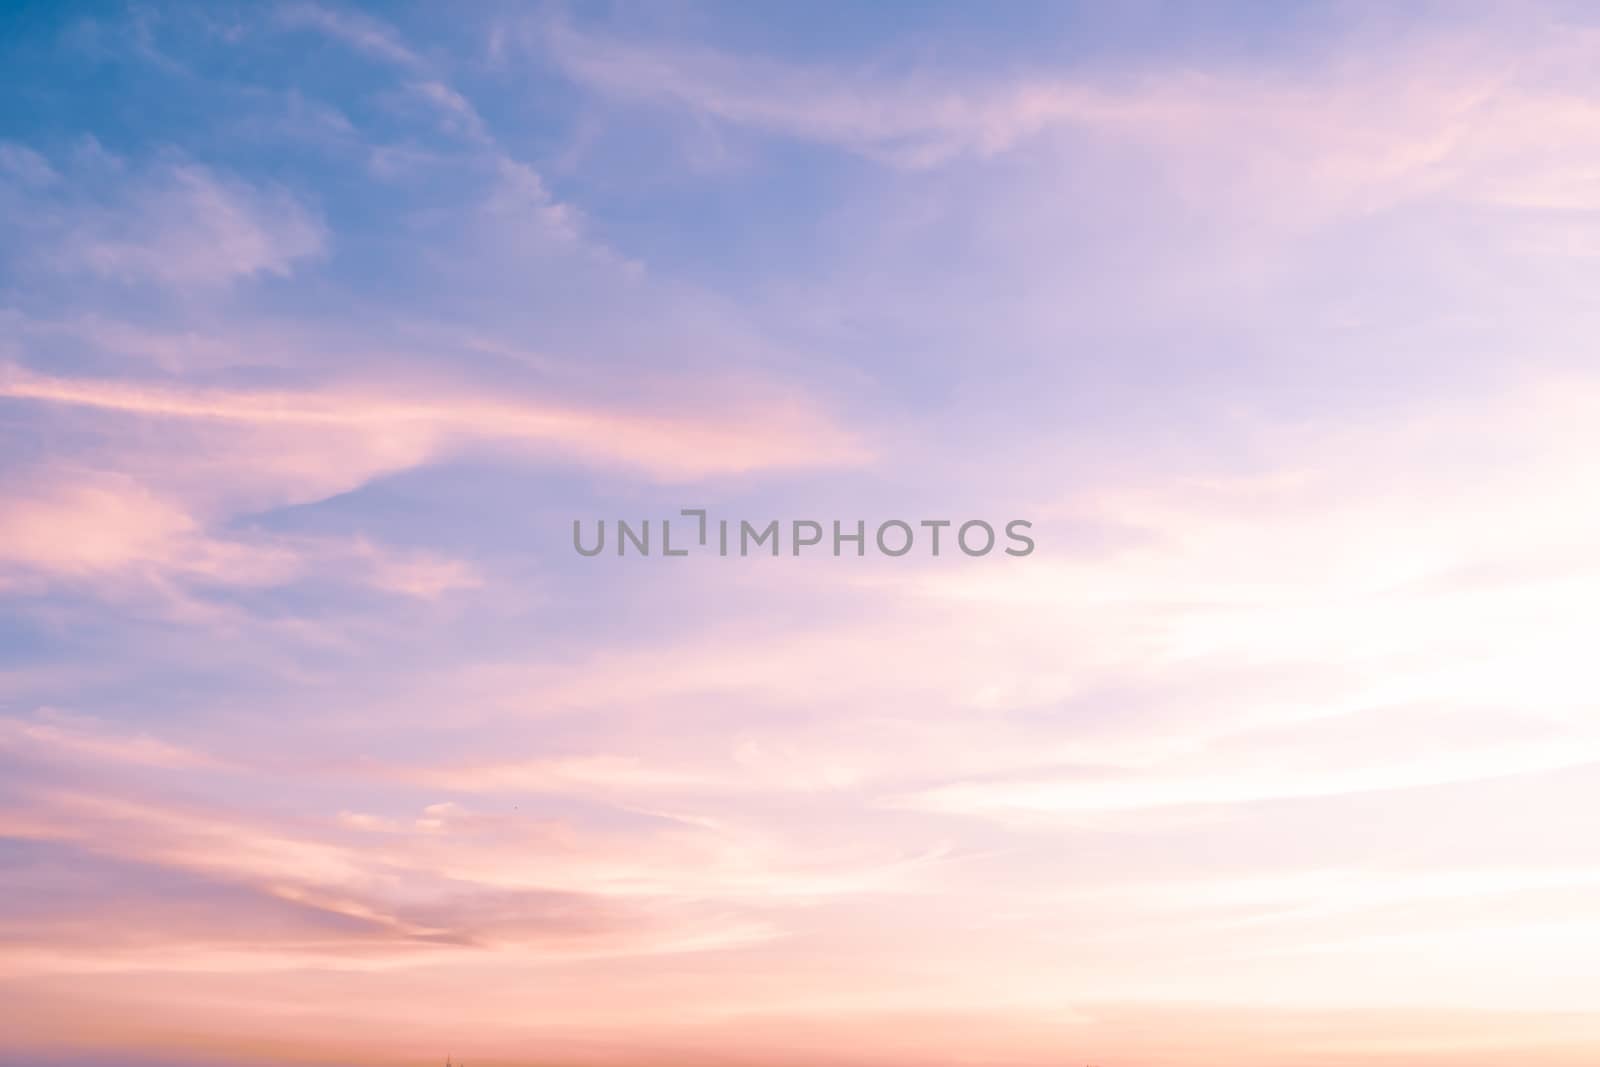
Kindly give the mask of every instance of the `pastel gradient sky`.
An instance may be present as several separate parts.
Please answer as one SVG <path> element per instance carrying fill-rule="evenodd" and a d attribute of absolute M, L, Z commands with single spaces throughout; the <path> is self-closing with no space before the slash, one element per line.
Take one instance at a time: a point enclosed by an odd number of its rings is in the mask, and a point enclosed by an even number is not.
<path fill-rule="evenodd" d="M 1589 4 L 495 4 L 343 6 L 291 3 L 7 4 L 0 36 L 0 1062 L 40 1064 L 467 1064 L 974 1067 L 1592 1067 L 1600 1058 L 1600 492 L 1600 14 Z M 570 547 L 573 518 L 670 516 L 686 506 L 755 519 L 1031 518 L 1039 549 L 1030 557 L 580 559 Z"/>

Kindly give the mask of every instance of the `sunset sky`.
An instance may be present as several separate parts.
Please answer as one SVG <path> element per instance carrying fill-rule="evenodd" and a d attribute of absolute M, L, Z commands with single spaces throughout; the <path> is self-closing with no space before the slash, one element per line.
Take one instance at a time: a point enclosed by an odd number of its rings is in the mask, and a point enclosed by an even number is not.
<path fill-rule="evenodd" d="M 0 28 L 0 1062 L 57 1065 L 437 1065 L 449 1054 L 473 1067 L 1594 1067 L 1600 1038 L 1600 9 L 1573 4 L 637 3 L 596 4 L 9 3 Z M 571 524 L 674 516 L 687 507 L 738 520 L 1031 520 L 1032 555 L 580 557 Z"/>

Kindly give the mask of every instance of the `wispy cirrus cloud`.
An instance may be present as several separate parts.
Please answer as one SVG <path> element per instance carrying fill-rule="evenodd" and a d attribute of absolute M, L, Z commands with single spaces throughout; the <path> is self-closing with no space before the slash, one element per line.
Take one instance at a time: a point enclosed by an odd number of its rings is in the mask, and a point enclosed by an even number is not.
<path fill-rule="evenodd" d="M 1034 63 L 999 71 L 922 62 L 829 67 L 691 44 L 668 44 L 548 19 L 522 25 L 518 40 L 542 53 L 581 85 L 626 103 L 679 110 L 735 127 L 844 149 L 910 168 L 942 166 L 1085 136 L 1146 147 L 1187 172 L 1189 181 L 1247 189 L 1251 209 L 1291 209 L 1367 213 L 1402 199 L 1442 192 L 1473 201 L 1520 207 L 1573 208 L 1593 204 L 1596 161 L 1581 133 L 1595 122 L 1594 104 L 1571 70 L 1592 59 L 1600 43 L 1588 30 L 1521 27 L 1524 49 L 1514 53 L 1476 33 L 1407 33 L 1376 43 L 1360 58 L 1339 50 L 1313 55 L 1298 69 L 1266 72 L 1246 67 L 1142 65 L 1131 71 L 1092 66 L 1065 72 Z M 1365 41 L 1365 32 L 1355 22 L 1346 28 L 1352 41 Z"/>
<path fill-rule="evenodd" d="M 114 281 L 172 286 L 216 286 L 254 277 L 285 276 L 303 262 L 316 259 L 326 251 L 327 231 L 319 216 L 282 187 L 253 184 L 188 160 L 173 160 L 125 171 L 119 161 L 110 175 L 93 178 L 93 190 L 85 196 L 85 184 L 40 181 L 41 167 L 49 167 L 35 152 L 33 167 L 12 170 L 24 179 L 8 196 L 15 211 L 9 226 L 24 239 L 21 248 L 37 260 L 67 274 L 86 274 Z"/>
<path fill-rule="evenodd" d="M 5 476 L 10 503 L 0 521 L 0 562 L 17 583 L 49 578 L 86 582 L 175 580 L 207 586 L 268 587 L 334 577 L 423 601 L 483 585 L 480 568 L 442 553 L 386 546 L 363 534 L 295 536 L 230 525 L 265 510 L 311 503 L 473 448 L 511 447 L 547 464 L 616 467 L 672 484 L 764 470 L 851 466 L 870 461 L 870 444 L 848 434 L 805 402 L 774 398 L 775 407 L 731 417 L 708 410 L 670 415 L 623 411 L 565 401 L 519 400 L 438 389 L 337 386 L 288 392 L 181 388 L 116 380 L 50 378 L 12 368 L 0 386 L 0 396 L 23 406 L 35 426 L 70 425 L 100 441 L 44 464 L 14 466 Z M 136 448 L 116 444 L 129 425 L 145 426 Z"/>
<path fill-rule="evenodd" d="M 775 397 L 772 409 L 728 415 L 686 413 L 682 416 L 587 409 L 573 404 L 505 401 L 463 390 L 454 399 L 421 390 L 331 388 L 297 393 L 188 389 L 109 381 L 53 379 L 14 371 L 0 388 L 0 395 L 53 405 L 263 432 L 283 431 L 286 436 L 322 430 L 393 443 L 372 449 L 375 455 L 388 449 L 415 462 L 453 438 L 505 439 L 543 445 L 580 460 L 632 466 L 663 478 L 691 478 L 770 467 L 830 465 L 863 462 L 870 454 L 865 445 L 796 398 Z"/>
<path fill-rule="evenodd" d="M 419 53 L 403 40 L 391 24 L 362 12 L 310 3 L 289 3 L 277 7 L 274 13 L 279 24 L 287 28 L 313 30 L 327 35 L 366 55 L 407 68 L 420 68 L 426 65 Z"/>

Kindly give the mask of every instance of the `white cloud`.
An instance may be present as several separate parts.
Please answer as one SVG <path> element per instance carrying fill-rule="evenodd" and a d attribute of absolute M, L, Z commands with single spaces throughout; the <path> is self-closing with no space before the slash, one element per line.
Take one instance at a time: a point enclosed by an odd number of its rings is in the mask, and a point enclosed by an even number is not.
<path fill-rule="evenodd" d="M 43 186 L 55 181 L 58 175 L 42 155 L 26 146 L 10 142 L 0 142 L 0 172 L 10 176 L 27 186 Z"/>
<path fill-rule="evenodd" d="M 215 285 L 263 275 L 287 276 L 302 261 L 324 253 L 328 234 L 320 219 L 282 188 L 257 186 L 192 163 L 179 163 L 145 174 L 108 204 L 67 211 L 62 220 L 64 232 L 50 258 L 61 269 L 84 271 L 128 282 L 152 281 L 171 286 Z"/>
<path fill-rule="evenodd" d="M 372 57 L 402 66 L 416 68 L 423 66 L 423 61 L 399 36 L 392 28 L 381 21 L 358 12 L 332 10 L 313 3 L 287 5 L 278 12 L 279 22 L 288 27 L 316 30 Z"/>

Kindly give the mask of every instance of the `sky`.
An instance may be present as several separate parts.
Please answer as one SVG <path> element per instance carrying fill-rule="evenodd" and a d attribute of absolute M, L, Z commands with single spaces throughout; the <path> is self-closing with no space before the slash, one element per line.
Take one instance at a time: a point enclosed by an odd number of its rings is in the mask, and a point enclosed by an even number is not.
<path fill-rule="evenodd" d="M 1600 454 L 1600 18 L 1584 4 L 383 4 L 285 3 L 9 3 L 0 29 L 0 1062 L 60 1065 L 470 1064 L 605 1067 L 1056 1067 L 1578 1067 L 1600 1054 L 1600 673 L 1594 671 Z M 1029 554 L 790 552 L 791 522 L 1030 522 Z M 779 555 L 576 553 L 573 524 L 690 522 L 682 508 L 782 529 Z"/>

